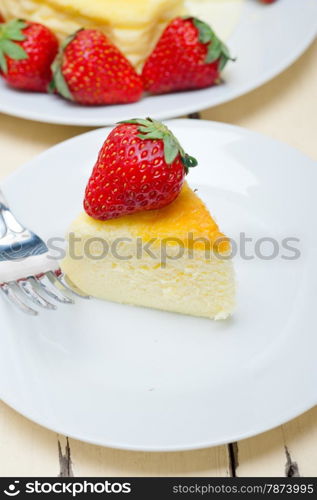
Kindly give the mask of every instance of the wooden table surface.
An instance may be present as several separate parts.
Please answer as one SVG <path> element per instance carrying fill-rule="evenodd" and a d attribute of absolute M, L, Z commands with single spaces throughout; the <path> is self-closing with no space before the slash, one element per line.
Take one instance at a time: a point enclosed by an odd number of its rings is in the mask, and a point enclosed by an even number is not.
<path fill-rule="evenodd" d="M 18 414 L 4 404 L 0 402 L 0 476 L 127 476 L 242 476 L 247 477 L 308 476 L 317 477 L 317 407 L 292 421 L 266 433 L 229 445 L 188 452 L 162 453 L 150 453 L 121 451 L 86 444 L 49 431 L 31 422 Z M 272 81 L 247 95 L 228 103 L 203 112 L 203 118 L 240 125 L 276 138 L 296 147 L 311 157 L 317 159 L 317 41 L 291 68 Z M 88 130 L 84 128 L 42 124 L 0 115 L 0 179 L 40 152 L 58 142 Z"/>

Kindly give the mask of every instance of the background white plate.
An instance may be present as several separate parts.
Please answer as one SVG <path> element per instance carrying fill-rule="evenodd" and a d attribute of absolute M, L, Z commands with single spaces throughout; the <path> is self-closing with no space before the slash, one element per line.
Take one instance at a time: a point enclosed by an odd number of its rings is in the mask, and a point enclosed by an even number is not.
<path fill-rule="evenodd" d="M 190 183 L 207 203 L 223 230 L 237 240 L 241 231 L 251 238 L 272 237 L 280 241 L 287 236 L 300 238 L 301 259 L 294 261 L 235 258 L 238 284 L 238 305 L 234 317 L 228 321 L 220 322 L 94 300 L 88 301 L 78 300 L 74 306 L 61 306 L 57 312 L 44 312 L 36 319 L 15 312 L 6 302 L 0 301 L 0 395 L 5 402 L 29 418 L 53 430 L 89 442 L 120 448 L 144 450 L 177 450 L 203 447 L 241 439 L 266 430 L 296 416 L 317 403 L 317 343 L 315 314 L 317 285 L 316 251 L 317 169 L 313 161 L 287 146 L 264 137 L 232 126 L 200 121 L 180 120 L 171 122 L 171 126 L 189 153 L 198 157 L 201 166 L 191 171 Z M 23 221 L 44 237 L 62 236 L 71 220 L 81 209 L 83 190 L 98 150 L 108 131 L 99 129 L 63 143 L 45 152 L 5 181 L 3 188 L 14 210 Z"/>
<path fill-rule="evenodd" d="M 52 96 L 18 92 L 9 88 L 0 80 L 0 111 L 11 115 L 44 122 L 88 126 L 96 126 L 112 124 L 124 119 L 128 116 L 146 116 L 150 114 L 153 118 L 161 119 L 179 116 L 220 104 L 246 93 L 269 80 L 294 62 L 309 45 L 317 34 L 317 0 L 279 0 L 274 4 L 267 6 L 255 0 L 245 0 L 240 19 L 228 43 L 233 55 L 238 57 L 237 63 L 228 64 L 224 74 L 225 84 L 198 91 L 176 93 L 162 96 L 148 97 L 135 104 L 100 107 L 82 107 Z"/>

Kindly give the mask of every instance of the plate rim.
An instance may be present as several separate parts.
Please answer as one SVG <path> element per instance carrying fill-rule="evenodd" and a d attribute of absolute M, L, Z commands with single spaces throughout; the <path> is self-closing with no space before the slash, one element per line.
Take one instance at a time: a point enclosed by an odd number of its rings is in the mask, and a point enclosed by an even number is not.
<path fill-rule="evenodd" d="M 55 433 L 66 436 L 69 438 L 93 445 L 125 451 L 146 452 L 158 453 L 163 452 L 169 452 L 167 453 L 186 451 L 191 451 L 227 445 L 233 442 L 238 442 L 242 440 L 257 436 L 274 429 L 293 420 L 316 406 L 317 402 L 317 397 L 315 401 L 306 405 L 300 406 L 289 416 L 283 416 L 275 423 L 263 427 L 262 430 L 256 431 L 245 432 L 238 435 L 231 436 L 229 435 L 225 438 L 217 440 L 203 442 L 192 445 L 176 445 L 158 447 L 160 446 L 132 445 L 123 444 L 116 442 L 97 440 L 74 433 L 72 431 L 68 432 L 67 429 L 61 429 L 57 427 L 47 425 L 36 418 L 31 417 L 21 411 L 13 404 L 8 401 L 2 400 L 6 405 L 28 420 L 38 425 L 43 428 Z"/>
<path fill-rule="evenodd" d="M 74 439 L 91 444 L 116 449 L 132 451 L 162 452 L 187 451 L 223 445 L 261 434 L 277 427 L 295 418 L 309 410 L 317 404 L 317 395 L 311 395 L 303 404 L 295 406 L 290 412 L 285 411 L 277 418 L 271 418 L 270 422 L 266 421 L 265 425 L 260 425 L 245 432 L 239 434 L 229 435 L 218 440 L 205 441 L 194 444 L 175 445 L 167 446 L 130 445 L 117 442 L 112 442 L 108 439 L 101 439 L 97 440 L 85 435 L 73 432 L 69 429 L 52 426 L 46 423 L 45 420 L 31 414 L 22 410 L 8 398 L 1 398 L 4 403 L 24 417 L 40 426 L 57 433 L 62 434 Z M 278 140 L 257 132 L 238 126 L 215 121 L 191 119 L 174 119 L 167 122 L 171 124 L 195 128 L 197 125 L 201 127 L 227 130 L 231 130 L 244 135 L 268 141 L 283 147 L 287 150 L 292 150 L 314 163 L 314 160 L 296 148 Z M 63 141 L 47 149 L 17 169 L 11 174 L 5 177 L 1 184 L 5 186 L 6 182 L 11 182 L 22 171 L 28 168 L 32 163 L 43 159 L 54 150 L 76 141 L 80 141 L 82 136 L 101 134 L 113 127 L 104 127 L 104 128 L 92 130 Z"/>

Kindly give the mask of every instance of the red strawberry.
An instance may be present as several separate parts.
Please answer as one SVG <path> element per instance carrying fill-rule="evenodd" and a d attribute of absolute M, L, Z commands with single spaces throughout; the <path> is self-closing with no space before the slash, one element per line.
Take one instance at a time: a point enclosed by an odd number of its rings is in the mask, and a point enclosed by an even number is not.
<path fill-rule="evenodd" d="M 54 78 L 52 84 L 52 91 L 54 87 L 63 97 L 87 105 L 96 105 L 134 102 L 140 99 L 143 89 L 141 78 L 127 59 L 107 38 L 102 32 L 90 28 L 78 31 L 66 40 L 53 66 Z"/>
<path fill-rule="evenodd" d="M 230 58 L 229 50 L 217 37 L 211 28 L 205 23 L 193 17 L 187 18 L 176 18 L 167 26 L 152 53 L 147 60 L 142 71 L 142 76 L 145 90 L 155 94 L 164 93 L 187 89 L 196 89 L 210 86 L 218 82 L 222 70 Z"/>
<path fill-rule="evenodd" d="M 0 63 L 1 73 L 9 85 L 16 88 L 31 91 L 46 92 L 47 88 L 52 76 L 50 67 L 58 51 L 58 42 L 56 36 L 47 28 L 41 24 L 19 20 L 15 20 L 0 25 Z"/>
<path fill-rule="evenodd" d="M 277 0 L 261 0 L 262 2 L 263 3 L 270 4 L 276 1 Z"/>
<path fill-rule="evenodd" d="M 175 200 L 180 191 L 189 168 L 197 165 L 197 161 L 185 153 L 178 141 L 167 127 L 161 123 L 149 118 L 145 119 L 135 119 L 124 122 L 115 127 L 104 143 L 101 149 L 85 192 L 84 207 L 88 215 L 98 220 L 106 220 L 141 211 L 159 209 Z"/>
<path fill-rule="evenodd" d="M 4 23 L 5 21 L 5 20 L 2 14 L 0 12 L 0 23 Z"/>

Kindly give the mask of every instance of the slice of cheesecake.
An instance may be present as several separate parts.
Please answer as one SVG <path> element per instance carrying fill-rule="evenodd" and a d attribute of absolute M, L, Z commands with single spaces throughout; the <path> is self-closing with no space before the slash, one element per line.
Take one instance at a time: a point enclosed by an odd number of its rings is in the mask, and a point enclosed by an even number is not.
<path fill-rule="evenodd" d="M 68 253 L 62 263 L 62 268 L 72 282 L 89 295 L 106 300 L 216 319 L 225 319 L 233 312 L 235 291 L 233 266 L 230 257 L 231 243 L 220 231 L 205 205 L 193 191 L 185 183 L 180 194 L 175 201 L 161 209 L 141 212 L 106 221 L 98 221 L 82 213 L 71 225 L 68 236 L 69 244 Z"/>

